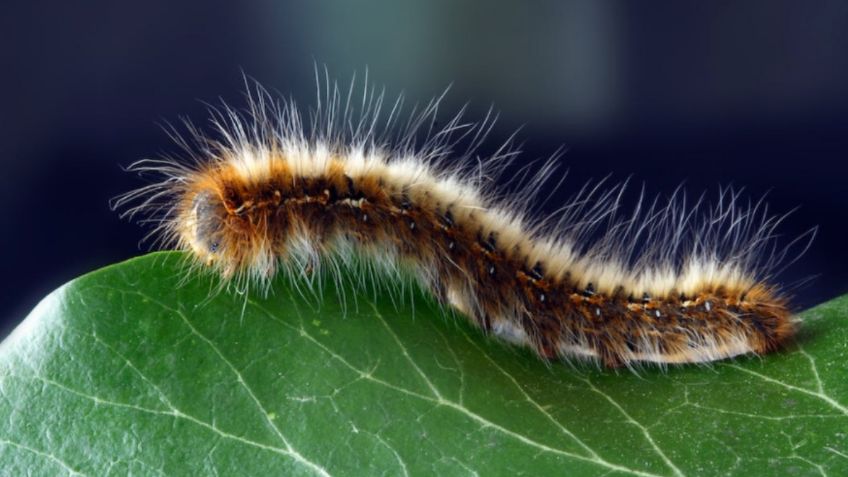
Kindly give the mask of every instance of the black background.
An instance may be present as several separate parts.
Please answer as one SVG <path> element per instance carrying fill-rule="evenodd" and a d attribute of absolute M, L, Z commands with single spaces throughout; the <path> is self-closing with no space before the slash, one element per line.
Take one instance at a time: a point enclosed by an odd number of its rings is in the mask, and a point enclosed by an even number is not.
<path fill-rule="evenodd" d="M 489 144 L 496 145 L 521 125 L 525 161 L 546 156 L 563 144 L 569 149 L 562 160 L 571 175 L 560 193 L 565 196 L 583 181 L 613 173 L 616 180 L 631 177 L 653 194 L 667 194 L 683 181 L 692 195 L 724 185 L 744 186 L 753 199 L 767 192 L 772 209 L 781 213 L 800 206 L 780 230 L 791 238 L 818 224 L 820 233 L 809 252 L 783 276 L 787 283 L 815 275 L 811 284 L 796 291 L 798 307 L 806 307 L 848 291 L 846 174 L 848 169 L 848 3 L 838 1 L 688 2 L 474 2 L 431 1 L 414 3 L 387 1 L 347 2 L 205 2 L 35 2 L 3 5 L 0 20 L 2 57 L 0 127 L 3 169 L 0 178 L 0 248 L 3 254 L 0 318 L 2 337 L 47 293 L 81 273 L 139 254 L 140 226 L 120 220 L 106 205 L 111 197 L 143 184 L 120 166 L 175 149 L 158 125 L 185 116 L 202 125 L 207 117 L 201 100 L 214 101 L 220 96 L 239 106 L 243 89 L 242 71 L 307 106 L 314 103 L 313 63 L 325 64 L 342 83 L 368 66 L 370 78 L 393 94 L 403 91 L 412 100 L 425 101 L 452 83 L 445 110 L 455 109 L 470 100 L 470 117 L 480 117 L 492 103 L 502 115 Z"/>

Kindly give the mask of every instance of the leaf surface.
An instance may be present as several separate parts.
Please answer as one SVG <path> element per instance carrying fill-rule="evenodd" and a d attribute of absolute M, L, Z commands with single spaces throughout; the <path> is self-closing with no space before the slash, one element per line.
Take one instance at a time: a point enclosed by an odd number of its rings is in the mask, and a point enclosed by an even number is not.
<path fill-rule="evenodd" d="M 400 300 L 347 290 L 343 302 L 330 286 L 321 300 L 302 297 L 295 284 L 277 280 L 269 297 L 213 292 L 209 279 L 183 280 L 180 253 L 155 253 L 100 270 L 73 281 L 48 296 L 0 347 L 0 464 L 7 475 L 496 475 L 848 475 L 848 295 L 807 311 L 798 343 L 783 353 L 700 366 L 615 372 L 576 365 L 542 362 L 530 353 L 486 337 L 459 317 L 449 316 L 415 292 Z"/>

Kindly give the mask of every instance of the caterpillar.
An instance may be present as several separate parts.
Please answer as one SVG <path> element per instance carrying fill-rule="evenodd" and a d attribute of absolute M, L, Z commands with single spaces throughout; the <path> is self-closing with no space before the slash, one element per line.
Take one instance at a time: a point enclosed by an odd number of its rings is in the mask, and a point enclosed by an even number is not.
<path fill-rule="evenodd" d="M 532 348 L 544 359 L 572 358 L 593 361 L 608 367 L 708 362 L 745 354 L 764 354 L 778 349 L 792 337 L 797 327 L 783 288 L 771 281 L 791 247 L 779 248 L 775 232 L 783 217 L 770 215 L 764 201 L 742 203 L 739 190 L 722 189 L 712 204 L 702 198 L 690 206 L 680 189 L 665 201 L 645 199 L 644 191 L 630 213 L 619 212 L 626 182 L 605 188 L 603 180 L 584 185 L 556 212 L 540 219 L 530 207 L 542 184 L 554 175 L 559 154 L 520 172 L 511 193 L 497 192 L 518 153 L 509 142 L 485 158 L 478 152 L 495 119 L 491 112 L 479 123 L 463 122 L 463 110 L 439 126 L 441 95 L 402 118 L 403 96 L 391 104 L 366 80 L 360 96 L 355 79 L 346 93 L 326 76 L 318 82 L 318 104 L 305 119 L 293 102 L 275 97 L 257 84 L 247 84 L 246 108 L 209 105 L 213 133 L 207 135 L 186 121 L 187 135 L 170 128 L 184 156 L 136 161 L 129 170 L 157 176 L 157 181 L 118 197 L 112 204 L 127 216 L 143 215 L 159 245 L 188 251 L 195 268 L 214 271 L 227 283 L 267 288 L 279 272 L 308 285 L 324 273 L 339 281 L 340 269 L 364 262 L 359 271 L 392 281 L 400 275 L 410 275 L 440 303 L 461 313 L 486 333 Z"/>

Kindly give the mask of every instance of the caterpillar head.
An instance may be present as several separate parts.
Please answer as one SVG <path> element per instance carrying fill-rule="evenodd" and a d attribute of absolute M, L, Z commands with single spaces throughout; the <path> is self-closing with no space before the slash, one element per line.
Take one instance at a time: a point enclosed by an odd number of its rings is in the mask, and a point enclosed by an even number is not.
<path fill-rule="evenodd" d="M 226 227 L 228 213 L 222 201 L 213 191 L 204 190 L 195 194 L 190 200 L 190 204 L 186 211 L 186 215 L 183 221 L 182 239 L 191 249 L 199 259 L 207 264 L 220 263 L 225 254 L 226 240 Z"/>
<path fill-rule="evenodd" d="M 266 274 L 272 273 L 273 261 L 264 266 L 259 266 L 260 258 L 266 255 L 259 244 L 253 238 L 251 219 L 241 214 L 214 189 L 200 189 L 189 198 L 185 212 L 181 234 L 183 243 L 187 245 L 199 262 L 216 270 L 225 280 L 248 272 L 262 272 Z"/>
<path fill-rule="evenodd" d="M 250 211 L 245 203 L 239 204 L 222 197 L 218 190 L 201 188 L 187 199 L 183 215 L 180 220 L 182 224 L 180 232 L 182 242 L 194 255 L 199 262 L 216 270 L 227 280 L 237 275 L 254 278 L 264 281 L 272 277 L 277 269 L 275 256 L 267 239 L 265 210 Z"/>

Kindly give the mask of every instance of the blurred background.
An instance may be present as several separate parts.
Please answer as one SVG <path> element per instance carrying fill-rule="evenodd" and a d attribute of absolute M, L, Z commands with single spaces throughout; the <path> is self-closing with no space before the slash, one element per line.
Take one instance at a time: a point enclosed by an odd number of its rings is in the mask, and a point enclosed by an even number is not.
<path fill-rule="evenodd" d="M 782 278 L 789 283 L 815 276 L 808 285 L 796 290 L 796 305 L 805 308 L 848 291 L 848 197 L 848 3 L 840 1 L 680 2 L 458 2 L 453 0 L 406 2 L 392 0 L 283 2 L 279 1 L 117 2 L 94 0 L 86 2 L 30 2 L 4 5 L 0 26 L 2 61 L 0 123 L 3 171 L 0 175 L 0 249 L 3 255 L 0 331 L 4 337 L 45 294 L 78 275 L 146 251 L 139 225 L 119 220 L 107 200 L 144 182 L 121 169 L 135 160 L 176 150 L 159 125 L 183 116 L 203 125 L 208 117 L 200 100 L 242 103 L 243 71 L 306 106 L 314 104 L 313 63 L 323 64 L 343 83 L 368 66 L 370 78 L 393 95 L 404 91 L 410 102 L 427 100 L 453 84 L 443 110 L 451 111 L 470 101 L 470 118 L 481 117 L 492 104 L 501 115 L 488 143 L 493 149 L 520 126 L 525 161 L 548 156 L 561 146 L 568 148 L 561 161 L 571 174 L 559 194 L 564 197 L 588 179 L 607 175 L 645 185 L 650 195 L 666 195 L 683 182 L 692 196 L 722 185 L 745 186 L 748 197 L 758 198 L 767 192 L 772 210 L 782 213 L 800 206 L 780 230 L 790 239 L 817 225 L 821 229 L 811 248 Z"/>

